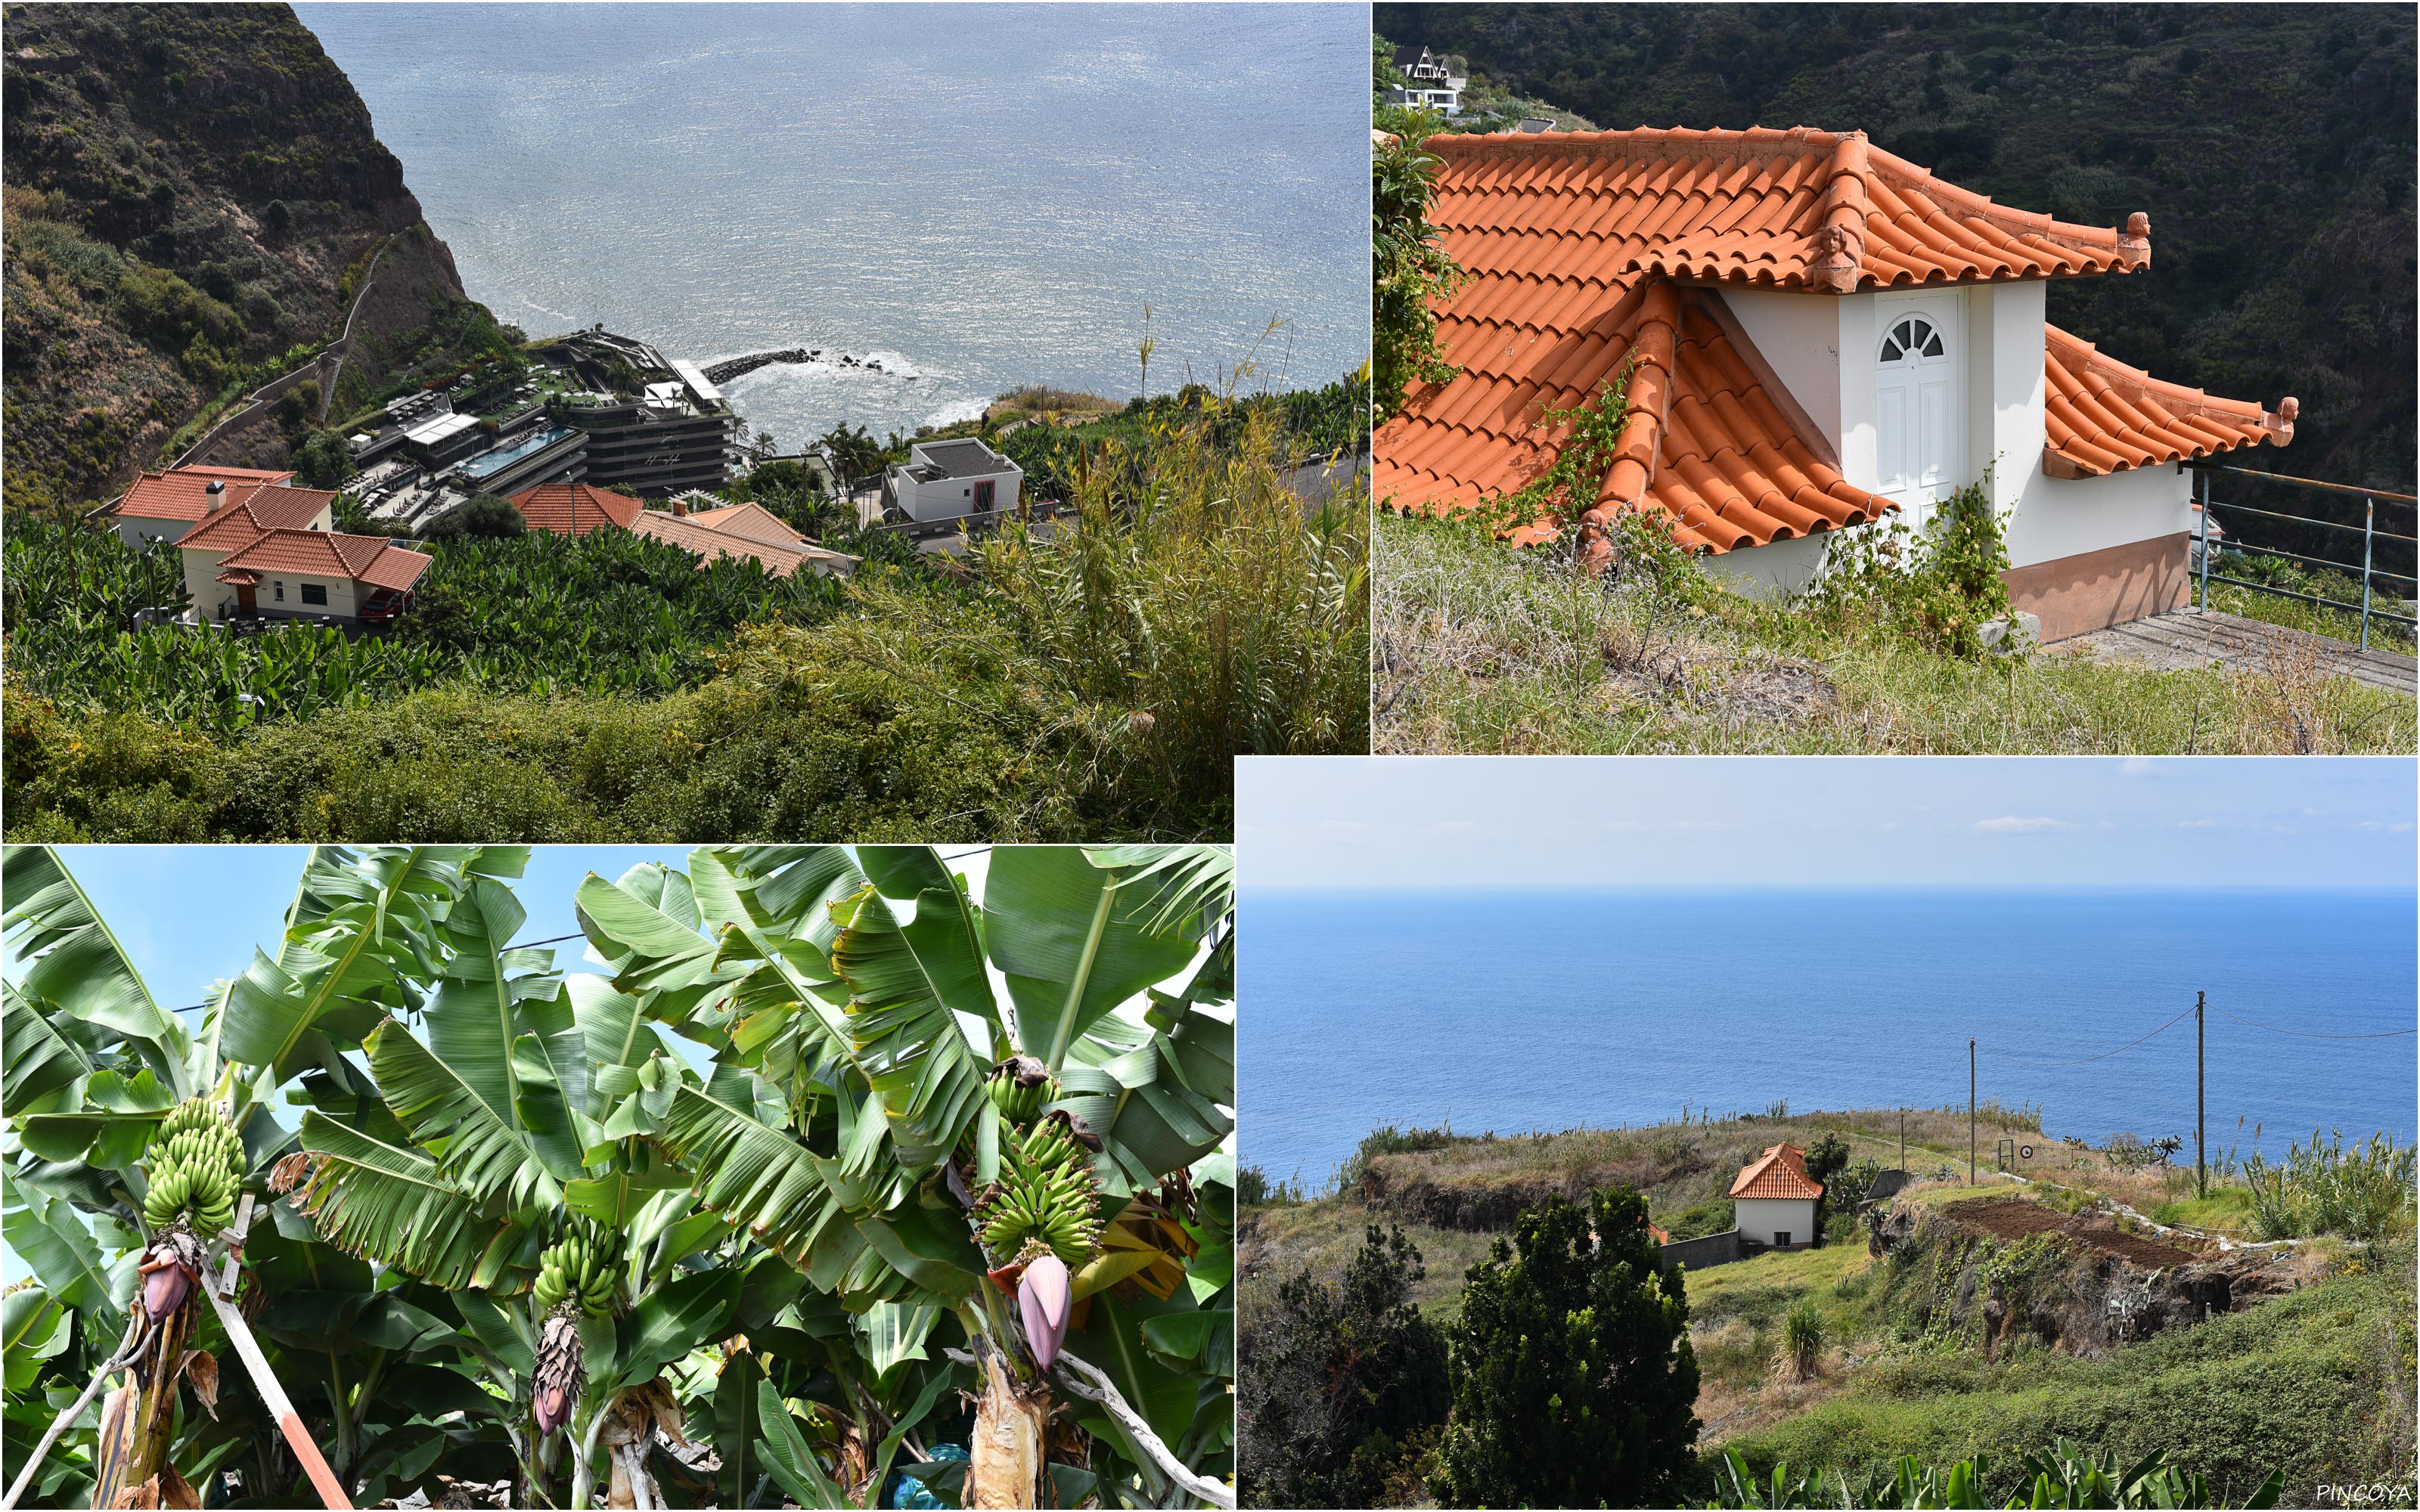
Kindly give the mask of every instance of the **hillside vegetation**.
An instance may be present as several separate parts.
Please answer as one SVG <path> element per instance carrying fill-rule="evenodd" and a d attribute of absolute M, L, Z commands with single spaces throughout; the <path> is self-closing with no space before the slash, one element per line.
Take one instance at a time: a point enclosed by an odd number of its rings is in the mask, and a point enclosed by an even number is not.
<path fill-rule="evenodd" d="M 1911 1187 L 1859 1217 L 1845 1207 L 1828 1213 L 1823 1246 L 1684 1272 L 1689 1343 L 1696 1374 L 1699 1497 L 1726 1497 L 1728 1453 L 1754 1475 L 1858 1488 L 1909 1457 L 1938 1472 L 1966 1461 L 1991 1505 L 2027 1492 L 2026 1458 L 2072 1445 L 2132 1465 L 2153 1454 L 2209 1483 L 2210 1504 L 2242 1505 L 2280 1472 L 2286 1505 L 2312 1504 L 2323 1484 L 2402 1485 L 2407 1501 L 2413 1462 L 2414 1271 L 2412 1153 L 2386 1141 L 2298 1145 L 2282 1165 L 2216 1151 L 2209 1196 L 2150 1148 L 2121 1134 L 2100 1149 L 2045 1136 L 2035 1110 L 1989 1108 L 1977 1125 L 1983 1190 L 1966 1184 L 1966 1110 L 1912 1110 L 1905 1118 Z M 1312 1197 L 1246 1176 L 1240 1330 L 1249 1378 L 1256 1348 L 1295 1331 L 1305 1275 L 1330 1283 L 1371 1264 L 1367 1226 L 1400 1228 L 1404 1295 L 1450 1335 L 1461 1316 L 1463 1277 L 1527 1214 L 1576 1194 L 1626 1186 L 1645 1194 L 1651 1220 L 1680 1237 L 1730 1227 L 1726 1189 L 1742 1163 L 1772 1142 L 1843 1145 L 1852 1193 L 1863 1164 L 1899 1165 L 1899 1112 L 1769 1113 L 1517 1137 L 1382 1129 Z M 1357 1451 L 1363 1485 L 1411 1501 L 1435 1473 L 1434 1416 Z M 2297 1245 L 2257 1245 L 2274 1228 L 2262 1211 L 2326 1196 L 2347 1213 Z M 1999 1138 L 2033 1149 L 2018 1180 L 1992 1169 Z M 1247 1423 L 1247 1476 L 1257 1452 Z"/>
<path fill-rule="evenodd" d="M 1792 1114 L 1780 1106 L 1761 1113 L 1698 1116 L 1660 1125 L 1500 1135 L 1391 1127 L 1372 1133 L 1342 1167 L 1307 1193 L 1288 1183 L 1279 1200 L 1261 1208 L 1249 1232 L 1249 1262 L 1286 1275 L 1304 1266 L 1325 1273 L 1340 1267 L 1370 1221 L 1400 1222 L 1427 1257 L 1427 1275 L 1412 1293 L 1424 1311 L 1450 1317 L 1466 1270 L 1519 1214 L 1553 1195 L 1582 1203 L 1591 1192 L 1627 1184 L 1646 1196 L 1651 1221 L 1680 1238 L 1731 1227 L 1728 1187 L 1740 1168 L 1765 1148 L 1786 1140 L 1807 1148 L 1824 1133 L 1844 1140 L 1850 1160 L 1895 1167 L 1900 1160 L 1900 1110 Z M 1923 1173 L 1965 1169 L 1966 1113 L 1960 1109 L 1914 1109 L 1905 1113 L 1910 1167 Z M 2035 1142 L 2042 1138 L 2038 1112 L 1986 1103 L 1977 1124 L 1985 1159 L 2001 1137 Z"/>
<path fill-rule="evenodd" d="M 2112 5 L 1571 6 L 1527 4 L 1430 6 L 1380 3 L 1373 24 L 1401 50 L 1425 46 L 1467 56 L 1475 87 L 1539 97 L 1609 127 L 1863 129 L 1877 145 L 2002 203 L 2100 226 L 2148 211 L 2155 257 L 2146 274 L 2052 282 L 2047 316 L 2120 359 L 2174 380 L 2270 404 L 2291 393 L 2303 405 L 2293 445 L 2252 453 L 2263 468 L 2411 493 L 2415 420 L 2414 12 L 2409 8 L 2336 5 L 2181 8 Z"/>
<path fill-rule="evenodd" d="M 192 431 L 187 423 L 295 365 L 338 332 L 373 253 L 387 243 L 342 381 L 356 400 L 419 370 L 443 368 L 506 339 L 485 309 L 466 300 L 448 250 L 427 231 L 397 159 L 376 139 L 365 105 L 317 40 L 286 5 L 169 6 L 8 5 L 1 15 L 5 207 L 6 493 L 11 510 L 89 510 Z M 290 429 L 268 426 L 216 460 L 282 466 L 308 414 Z"/>
<path fill-rule="evenodd" d="M 2365 686 L 2281 637 L 2251 667 L 2160 670 L 2084 656 L 2066 644 L 2020 657 L 1956 654 L 1950 638 L 2007 610 L 1930 571 L 1836 578 L 1859 589 L 1775 605 L 1729 591 L 1692 563 L 1636 551 L 1641 571 L 1620 567 L 1595 579 L 1553 548 L 1510 551 L 1470 520 L 1436 520 L 1380 512 L 1373 698 L 1380 752 L 1640 753 L 2409 753 L 2420 738 L 2420 708 L 2411 694 Z M 2312 623 L 2311 629 L 2350 634 L 2343 623 Z"/>

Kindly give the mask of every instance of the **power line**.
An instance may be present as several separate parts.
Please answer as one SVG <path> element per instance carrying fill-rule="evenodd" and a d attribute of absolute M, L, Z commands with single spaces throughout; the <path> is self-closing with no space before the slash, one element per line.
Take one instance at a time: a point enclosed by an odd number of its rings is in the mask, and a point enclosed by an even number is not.
<path fill-rule="evenodd" d="M 2038 1069 L 2056 1069 L 2086 1064 L 2111 1057 L 2153 1039 L 2193 1013 L 2194 1010 L 2189 1008 L 2142 1037 L 2108 1051 L 2089 1057 L 2066 1061 L 2045 1062 L 1994 1054 L 1993 1058 Z"/>
<path fill-rule="evenodd" d="M 2399 1037 L 2420 1032 L 2420 1029 L 2410 1028 L 2374 1033 L 2353 1034 L 2324 1034 L 2281 1028 L 2242 1018 L 2220 1010 L 2222 1015 L 2242 1024 L 2276 1034 L 2327 1040 L 2364 1040 Z"/>

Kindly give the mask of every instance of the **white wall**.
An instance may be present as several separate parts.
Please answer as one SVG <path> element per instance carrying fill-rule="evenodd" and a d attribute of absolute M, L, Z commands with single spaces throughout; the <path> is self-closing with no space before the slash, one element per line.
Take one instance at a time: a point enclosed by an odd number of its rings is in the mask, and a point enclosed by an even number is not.
<path fill-rule="evenodd" d="M 1781 602 L 1806 590 L 1816 579 L 1836 532 L 1824 532 L 1808 536 L 1776 541 L 1761 547 L 1742 547 L 1726 553 L 1699 557 L 1697 563 L 1705 577 L 1744 596 L 1766 602 Z"/>
<path fill-rule="evenodd" d="M 1726 289 L 1719 295 L 1761 356 L 1819 428 L 1837 455 L 1840 448 L 1842 425 L 1841 368 L 1838 353 L 1842 300 L 1827 296 L 1776 291 Z"/>
<path fill-rule="evenodd" d="M 258 609 L 267 615 L 358 617 L 361 594 L 357 585 L 348 579 L 283 573 L 265 574 L 255 594 Z M 203 622 L 216 621 L 221 603 L 236 604 L 240 596 L 236 586 L 216 581 L 225 552 L 187 549 L 181 552 L 185 579 L 193 609 Z M 306 582 L 326 587 L 329 600 L 325 606 L 303 603 L 300 589 Z M 285 597 L 281 602 L 276 589 L 283 584 Z"/>
<path fill-rule="evenodd" d="M 894 469 L 893 479 L 900 505 L 912 520 L 932 522 L 974 513 L 973 486 L 987 477 L 996 484 L 991 515 L 1013 513 L 1017 505 L 1022 476 L 1016 471 L 973 477 L 946 477 L 928 483 L 919 483 L 904 469 Z"/>
<path fill-rule="evenodd" d="M 1968 471 L 1978 481 L 1989 470 L 1991 501 L 2004 518 L 2018 508 L 2028 482 L 2038 473 L 2045 437 L 2043 407 L 2046 393 L 2044 318 L 2046 285 L 2039 281 L 1971 287 L 1967 292 L 1967 328 L 1971 348 L 1968 428 Z"/>
<path fill-rule="evenodd" d="M 1776 1232 L 1788 1232 L 1792 1247 L 1811 1243 L 1816 1240 L 1815 1199 L 1740 1198 L 1735 1201 L 1736 1226 L 1743 1240 L 1767 1244 L 1775 1244 Z"/>
<path fill-rule="evenodd" d="M 2191 476 L 2173 464 L 2162 463 L 2092 479 L 2063 480 L 2042 474 L 2039 448 L 2031 457 L 2023 505 L 2008 529 L 2007 542 L 2011 566 L 2021 567 L 2114 547 L 2190 532 L 2195 528 L 2191 501 Z"/>
<path fill-rule="evenodd" d="M 131 548 L 138 548 L 147 540 L 163 540 L 173 542 L 181 538 L 197 522 L 165 519 L 152 519 L 120 516 L 114 517 L 113 528 L 122 542 Z"/>
<path fill-rule="evenodd" d="M 1990 498 L 2004 518 L 2011 566 L 2020 567 L 2193 530 L 2189 477 L 2166 464 L 2086 480 L 2051 479 L 2042 471 L 2047 385 L 2044 363 L 2045 283 L 2023 281 L 1950 290 L 1962 302 L 1963 455 L 1958 469 L 1962 483 L 1989 479 Z M 1888 294 L 1825 295 L 1727 289 L 1721 296 L 1764 359 L 1836 450 L 1846 481 L 1869 490 L 1879 484 L 1875 429 L 1874 364 L 1882 326 L 1877 305 L 1894 303 Z M 1821 536 L 1700 559 L 1709 575 L 1757 596 L 1798 592 L 1812 581 L 1829 540 Z M 1898 517 L 1913 531 L 1922 529 L 1924 511 L 1908 508 Z"/>

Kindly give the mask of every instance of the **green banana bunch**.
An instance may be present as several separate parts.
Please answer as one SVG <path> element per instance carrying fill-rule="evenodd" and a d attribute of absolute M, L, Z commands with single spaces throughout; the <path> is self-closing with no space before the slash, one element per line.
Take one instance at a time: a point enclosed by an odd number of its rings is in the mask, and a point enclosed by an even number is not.
<path fill-rule="evenodd" d="M 232 1223 L 247 1165 L 240 1134 L 221 1118 L 209 1099 L 194 1097 L 171 1107 L 156 1130 L 146 1155 L 147 1194 L 144 1203 L 144 1221 L 155 1230 L 167 1228 L 189 1211 L 192 1230 L 205 1238 L 214 1235 Z"/>
<path fill-rule="evenodd" d="M 986 1082 L 985 1091 L 1005 1122 L 1021 1127 L 1038 1117 L 1046 1104 L 1063 1095 L 1059 1079 L 1049 1074 L 1039 1060 L 1024 1057 L 1012 1057 L 994 1067 Z"/>
<path fill-rule="evenodd" d="M 618 1288 L 615 1271 L 620 1257 L 617 1235 L 591 1220 L 576 1215 L 567 1220 L 562 1239 L 543 1252 L 533 1297 L 541 1315 L 550 1314 L 568 1301 L 592 1317 L 603 1317 L 614 1310 Z"/>
<path fill-rule="evenodd" d="M 1087 1258 L 1099 1241 L 1098 1200 L 1090 1156 L 1075 1136 L 1064 1114 L 1053 1116 L 1003 1140 L 1001 1176 L 974 1215 L 985 1246 L 997 1259 L 1025 1258 L 1038 1247 L 1046 1248 L 1072 1268 Z"/>

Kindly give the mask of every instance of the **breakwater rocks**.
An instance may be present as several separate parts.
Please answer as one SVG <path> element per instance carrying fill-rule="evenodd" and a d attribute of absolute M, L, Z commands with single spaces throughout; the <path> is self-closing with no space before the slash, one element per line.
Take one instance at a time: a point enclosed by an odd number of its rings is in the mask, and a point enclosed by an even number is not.
<path fill-rule="evenodd" d="M 823 348 L 792 347 L 735 357 L 706 366 L 702 370 L 710 382 L 721 384 L 761 367 L 777 363 L 803 363 L 825 360 L 826 352 Z M 833 353 L 830 360 L 834 365 L 892 376 L 878 358 L 859 358 L 849 353 Z"/>

